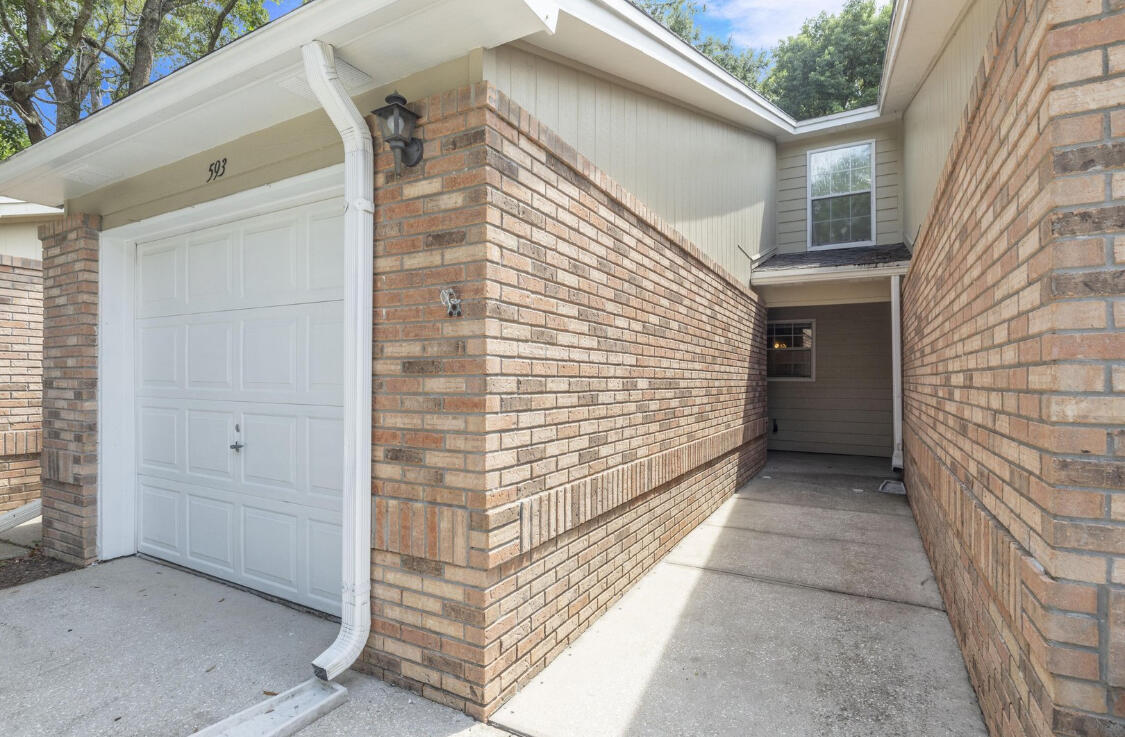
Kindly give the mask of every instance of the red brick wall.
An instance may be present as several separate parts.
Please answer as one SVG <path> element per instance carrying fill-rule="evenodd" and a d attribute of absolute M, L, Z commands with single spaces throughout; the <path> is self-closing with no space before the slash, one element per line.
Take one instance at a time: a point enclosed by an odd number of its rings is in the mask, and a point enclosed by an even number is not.
<path fill-rule="evenodd" d="M 43 244 L 43 445 L 41 457 L 43 515 L 43 549 L 51 555 L 83 565 L 96 560 L 97 462 L 97 329 L 99 216 L 71 215 L 39 228 L 39 237 Z"/>
<path fill-rule="evenodd" d="M 1081 0 L 1008 0 L 1004 4 L 929 217 L 919 236 L 904 294 L 904 373 L 906 477 L 910 498 L 992 735 L 1105 735 L 1125 733 L 1125 665 L 1125 604 L 1120 587 L 1125 584 L 1125 511 L 1122 419 L 1125 411 L 1112 380 L 1125 353 L 1123 294 L 1125 117 L 1111 109 L 1125 102 L 1120 40 L 1125 39 L 1125 13 Z"/>
<path fill-rule="evenodd" d="M 3 348 L 0 352 L 0 406 L 4 407 L 0 420 L 0 513 L 19 507 L 38 498 L 40 493 L 39 453 L 41 443 L 40 421 L 41 417 L 42 271 L 41 261 L 0 255 L 0 334 L 3 340 Z"/>
<path fill-rule="evenodd" d="M 763 308 L 760 301 L 548 130 L 488 85 L 477 85 L 423 102 L 425 162 L 396 180 L 381 154 L 377 201 L 375 524 L 373 634 L 363 661 L 373 673 L 484 718 L 563 649 L 673 545 L 762 465 L 765 450 Z M 464 317 L 446 318 L 437 293 L 454 285 L 464 299 Z"/>

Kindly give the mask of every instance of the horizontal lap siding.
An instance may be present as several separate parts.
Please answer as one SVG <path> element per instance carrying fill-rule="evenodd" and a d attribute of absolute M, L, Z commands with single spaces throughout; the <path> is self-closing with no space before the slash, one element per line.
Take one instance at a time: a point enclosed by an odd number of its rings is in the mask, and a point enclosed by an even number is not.
<path fill-rule="evenodd" d="M 901 216 L 902 149 L 900 131 L 898 125 L 890 125 L 871 130 L 850 131 L 779 146 L 777 168 L 777 246 L 780 253 L 802 252 L 806 250 L 808 241 L 807 222 L 807 153 L 811 150 L 873 140 L 876 144 L 876 243 L 880 245 L 903 243 Z"/>
<path fill-rule="evenodd" d="M 815 319 L 816 369 L 815 381 L 770 381 L 768 385 L 769 449 L 890 457 L 893 445 L 892 408 L 890 308 L 888 303 L 770 308 L 768 320 Z"/>

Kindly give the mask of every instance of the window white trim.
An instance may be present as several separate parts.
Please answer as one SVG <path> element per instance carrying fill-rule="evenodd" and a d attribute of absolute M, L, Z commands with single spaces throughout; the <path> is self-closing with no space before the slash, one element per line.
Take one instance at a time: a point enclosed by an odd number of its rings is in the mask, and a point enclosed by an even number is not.
<path fill-rule="evenodd" d="M 877 219 L 877 200 L 876 139 L 852 141 L 842 144 L 814 149 L 809 149 L 806 153 L 806 250 L 827 250 L 871 246 L 877 243 L 876 223 Z M 870 240 L 818 246 L 812 245 L 812 193 L 811 158 L 815 154 L 859 146 L 867 144 L 871 146 L 871 158 L 871 236 Z M 857 194 L 866 190 L 860 190 L 855 192 L 837 193 L 831 196 L 841 196 L 849 194 Z"/>
<path fill-rule="evenodd" d="M 770 325 L 791 324 L 810 324 L 812 331 L 812 345 L 810 351 L 811 373 L 810 377 L 773 377 L 769 376 L 768 352 L 774 349 L 767 343 L 766 347 L 767 355 L 766 375 L 767 381 L 786 382 L 816 382 L 816 349 L 818 340 L 816 326 L 816 321 L 813 317 L 803 319 L 789 319 L 767 320 L 767 329 L 766 334 L 768 339 Z"/>

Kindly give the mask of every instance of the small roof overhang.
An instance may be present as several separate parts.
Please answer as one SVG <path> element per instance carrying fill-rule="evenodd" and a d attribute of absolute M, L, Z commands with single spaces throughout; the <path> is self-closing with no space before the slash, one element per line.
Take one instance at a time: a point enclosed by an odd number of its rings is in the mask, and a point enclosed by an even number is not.
<path fill-rule="evenodd" d="M 354 96 L 477 50 L 522 40 L 645 88 L 781 142 L 830 132 L 871 127 L 897 119 L 922 82 L 971 0 L 931 3 L 897 0 L 879 105 L 798 122 L 626 0 L 396 0 L 315 0 L 0 163 L 0 194 L 53 206 L 318 109 L 305 83 L 299 47 L 314 39 L 334 45 L 345 84 Z"/>
<path fill-rule="evenodd" d="M 887 46 L 880 86 L 879 109 L 882 113 L 898 117 L 902 115 L 929 74 L 944 48 L 949 42 L 963 16 L 973 4 L 974 0 L 943 0 L 936 2 L 925 0 L 896 0 Z"/>
<path fill-rule="evenodd" d="M 903 243 L 885 246 L 873 246 L 816 250 L 774 255 L 753 270 L 751 277 L 751 286 L 791 284 L 852 279 L 863 279 L 906 274 L 909 269 L 911 253 Z"/>
<path fill-rule="evenodd" d="M 54 205 L 318 109 L 305 83 L 300 46 L 316 39 L 333 45 L 342 63 L 341 77 L 353 95 L 459 57 L 476 48 L 496 46 L 538 31 L 552 31 L 558 12 L 550 0 L 438 0 L 436 0 L 315 0 L 156 82 L 14 156 L 0 165 L 0 193 L 27 201 Z"/>

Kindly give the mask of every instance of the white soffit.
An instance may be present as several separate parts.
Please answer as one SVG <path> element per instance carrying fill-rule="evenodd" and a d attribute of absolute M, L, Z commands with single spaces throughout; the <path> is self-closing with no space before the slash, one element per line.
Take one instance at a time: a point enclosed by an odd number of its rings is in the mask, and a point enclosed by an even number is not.
<path fill-rule="evenodd" d="M 897 0 L 892 21 L 880 89 L 879 108 L 883 114 L 901 116 L 926 78 L 955 31 L 960 20 L 976 0 Z"/>
<path fill-rule="evenodd" d="M 792 135 L 796 121 L 634 6 L 625 0 L 558 0 L 559 15 L 555 33 L 540 32 L 525 39 L 535 46 L 646 88 L 747 128 L 772 136 Z"/>
<path fill-rule="evenodd" d="M 556 18 L 553 3 L 542 0 L 487 0 L 487 13 L 478 0 L 315 0 L 250 34 L 10 158 L 0 166 L 0 194 L 51 206 L 318 109 L 314 100 L 301 94 L 293 79 L 302 75 L 300 46 L 316 38 L 334 46 L 340 59 L 351 67 L 346 79 L 352 94 L 384 84 L 462 56 L 476 48 L 497 46 L 540 31 L 552 31 Z"/>

